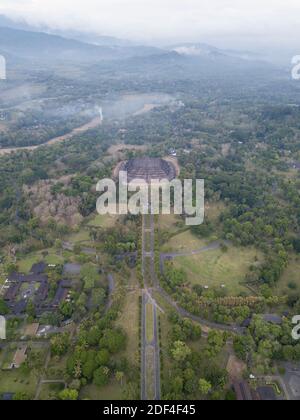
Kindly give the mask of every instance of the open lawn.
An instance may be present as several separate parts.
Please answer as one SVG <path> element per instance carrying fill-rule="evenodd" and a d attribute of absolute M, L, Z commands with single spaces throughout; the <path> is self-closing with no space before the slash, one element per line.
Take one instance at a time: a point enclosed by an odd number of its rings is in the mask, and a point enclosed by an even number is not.
<path fill-rule="evenodd" d="M 69 355 L 62 357 L 52 357 L 50 360 L 47 371 L 46 372 L 46 379 L 47 379 L 51 380 L 59 378 L 60 379 L 64 377 L 64 375 L 66 368 L 67 362 Z"/>
<path fill-rule="evenodd" d="M 300 291 L 300 256 L 294 255 L 290 260 L 288 267 L 284 271 L 280 279 L 275 288 L 275 293 L 279 295 L 279 296 L 290 293 L 294 291 Z"/>
<path fill-rule="evenodd" d="M 61 392 L 64 388 L 64 384 L 60 383 L 55 383 L 47 384 L 47 383 L 42 385 L 41 390 L 39 397 L 39 401 L 55 400 L 59 399 L 57 397 L 60 391 Z"/>
<path fill-rule="evenodd" d="M 158 227 L 161 232 L 167 232 L 172 236 L 168 243 L 163 246 L 162 252 L 182 251 L 195 250 L 207 245 L 217 239 L 217 232 L 215 237 L 207 238 L 202 238 L 193 234 L 190 229 L 186 225 L 184 219 L 176 215 L 160 215 L 158 219 Z M 211 222 L 216 223 L 220 215 L 225 208 L 224 202 L 207 202 L 205 206 L 205 218 Z"/>
<path fill-rule="evenodd" d="M 192 234 L 190 229 L 172 237 L 168 243 L 163 246 L 162 252 L 175 252 L 190 251 L 200 249 L 208 245 L 212 241 L 208 239 L 202 239 Z"/>
<path fill-rule="evenodd" d="M 145 252 L 151 252 L 151 233 L 149 232 L 145 232 L 144 235 L 144 248 Z"/>
<path fill-rule="evenodd" d="M 91 219 L 87 225 L 87 226 L 91 227 L 95 227 L 108 228 L 113 227 L 116 222 L 117 218 L 117 216 L 109 215 L 103 215 L 97 214 Z"/>
<path fill-rule="evenodd" d="M 168 233 L 175 234 L 178 232 L 179 228 L 183 228 L 184 226 L 184 222 L 183 220 L 180 216 L 172 214 L 170 215 L 160 215 L 158 219 L 158 224 L 160 232 L 161 231 L 167 231 Z"/>
<path fill-rule="evenodd" d="M 35 254 L 31 254 L 27 256 L 26 256 L 17 262 L 19 269 L 19 271 L 27 274 L 28 273 L 29 273 L 32 266 L 32 265 L 37 263 L 41 260 L 41 256 L 37 253 Z"/>
<path fill-rule="evenodd" d="M 223 253 L 221 249 L 207 251 L 198 255 L 187 257 L 179 257 L 174 260 L 175 267 L 182 269 L 187 273 L 189 282 L 193 285 L 207 286 L 210 288 L 221 288 L 222 284 L 231 296 L 248 290 L 242 284 L 250 266 L 257 263 L 257 259 L 261 260 L 262 257 L 258 251 L 252 248 L 243 248 L 229 247 L 228 251 Z"/>
<path fill-rule="evenodd" d="M 0 371 L 0 393 L 11 393 L 24 392 L 30 396 L 31 398 L 34 397 L 38 379 L 36 375 L 33 373 L 25 376 L 21 374 L 20 370 L 14 370 L 10 371 Z"/>
<path fill-rule="evenodd" d="M 28 255 L 24 257 L 17 261 L 18 267 L 19 267 L 19 271 L 28 274 L 33 264 L 35 264 L 41 261 L 45 261 L 48 264 L 62 264 L 64 261 L 63 257 L 59 255 L 57 255 L 55 250 L 53 249 L 47 249 L 49 250 L 40 251 Z M 47 251 L 48 255 L 44 258 L 42 254 L 42 253 L 46 251 Z"/>
<path fill-rule="evenodd" d="M 103 400 L 114 401 L 123 399 L 123 390 L 120 384 L 116 380 L 112 380 L 110 384 L 102 388 L 100 388 L 94 385 L 87 385 L 81 390 L 80 397 L 81 400 Z"/>
<path fill-rule="evenodd" d="M 91 240 L 89 234 L 89 230 L 84 228 L 81 228 L 78 232 L 74 233 L 67 237 L 67 241 L 72 243 L 75 244 L 80 244 L 84 242 L 88 242 Z"/>
<path fill-rule="evenodd" d="M 154 365 L 155 357 L 154 348 L 152 347 L 147 347 L 146 350 L 146 393 L 148 400 L 154 400 L 155 396 L 155 363 Z"/>
<path fill-rule="evenodd" d="M 121 355 L 128 359 L 132 365 L 138 366 L 139 354 L 139 299 L 140 293 L 138 290 L 129 292 L 126 295 L 124 307 L 117 321 L 116 325 L 120 327 L 125 331 L 128 338 L 126 350 L 124 355 Z"/>
<path fill-rule="evenodd" d="M 153 341 L 154 337 L 154 314 L 153 305 L 149 303 L 147 303 L 146 306 L 146 334 L 147 342 L 150 343 Z"/>

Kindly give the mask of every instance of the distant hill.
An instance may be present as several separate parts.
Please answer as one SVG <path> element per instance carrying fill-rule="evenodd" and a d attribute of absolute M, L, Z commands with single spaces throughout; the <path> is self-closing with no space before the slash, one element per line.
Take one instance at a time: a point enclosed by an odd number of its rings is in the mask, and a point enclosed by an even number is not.
<path fill-rule="evenodd" d="M 168 50 L 177 52 L 178 54 L 191 57 L 206 58 L 212 58 L 228 57 L 251 61 L 262 61 L 263 57 L 258 54 L 254 53 L 250 51 L 245 51 L 225 49 L 220 49 L 210 45 L 202 43 L 184 43 L 167 47 Z"/>
<path fill-rule="evenodd" d="M 0 49 L 4 55 L 7 54 L 13 56 L 22 57 L 26 59 L 39 60 L 64 60 L 77 62 L 124 59 L 136 56 L 143 56 L 152 55 L 160 50 L 151 47 L 135 46 L 129 47 L 115 46 L 95 45 L 55 35 L 39 32 L 28 31 L 4 27 L 0 27 Z"/>
<path fill-rule="evenodd" d="M 0 27 L 4 27 L 12 29 L 23 30 L 33 32 L 41 32 L 46 33 L 52 35 L 56 35 L 60 36 L 64 38 L 71 39 L 91 44 L 102 46 L 117 46 L 128 47 L 137 46 L 137 44 L 131 41 L 121 39 L 109 36 L 103 36 L 90 32 L 86 31 L 84 32 L 76 30 L 72 30 L 54 29 L 44 25 L 40 26 L 36 26 L 30 25 L 24 21 L 15 21 L 3 15 L 0 15 Z"/>
<path fill-rule="evenodd" d="M 39 32 L 35 32 L 4 27 L 0 27 L 0 53 L 6 57 L 9 64 L 13 62 L 21 66 L 26 63 L 28 69 L 32 63 L 46 69 L 59 64 L 59 68 L 64 64 L 98 64 L 99 71 L 103 73 L 117 72 L 121 76 L 129 75 L 133 77 L 172 80 L 223 78 L 234 80 L 238 77 L 252 77 L 261 76 L 268 79 L 275 68 L 268 63 L 258 60 L 249 53 L 225 50 L 221 50 L 215 47 L 204 44 L 182 44 L 161 49 L 153 47 L 137 46 L 124 46 L 96 45 L 56 35 Z M 109 44 L 109 39 L 104 37 Z"/>

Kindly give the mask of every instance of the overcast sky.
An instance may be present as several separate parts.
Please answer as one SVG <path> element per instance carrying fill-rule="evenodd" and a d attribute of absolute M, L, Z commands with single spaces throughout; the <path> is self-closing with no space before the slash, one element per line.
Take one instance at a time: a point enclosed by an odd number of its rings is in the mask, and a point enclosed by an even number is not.
<path fill-rule="evenodd" d="M 149 43 L 171 43 L 180 41 L 203 42 L 212 42 L 219 46 L 254 48 L 258 47 L 276 46 L 300 50 L 300 0 L 0 0 L 0 13 L 16 18 L 25 20 L 31 24 L 39 25 L 48 25 L 53 28 L 94 31 L 102 35 L 109 35 Z"/>

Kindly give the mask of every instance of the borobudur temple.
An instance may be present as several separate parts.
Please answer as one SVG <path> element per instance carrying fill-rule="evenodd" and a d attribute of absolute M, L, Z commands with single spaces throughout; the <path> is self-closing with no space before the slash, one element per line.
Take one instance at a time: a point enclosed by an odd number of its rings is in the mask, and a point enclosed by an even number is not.
<path fill-rule="evenodd" d="M 147 157 L 143 158 L 139 158 L 131 159 L 122 163 L 120 166 L 119 171 L 123 171 L 127 172 L 128 182 L 138 179 L 142 179 L 149 183 L 153 180 L 161 180 L 166 179 L 170 181 L 176 178 L 177 175 L 175 166 L 170 162 L 160 158 L 152 158 Z"/>

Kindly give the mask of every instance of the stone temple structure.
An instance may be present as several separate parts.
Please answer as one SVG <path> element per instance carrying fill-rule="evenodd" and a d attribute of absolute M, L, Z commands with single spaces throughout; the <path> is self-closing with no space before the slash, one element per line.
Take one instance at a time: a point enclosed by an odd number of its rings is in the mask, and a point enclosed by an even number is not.
<path fill-rule="evenodd" d="M 176 178 L 177 175 L 175 166 L 169 161 L 159 158 L 152 158 L 147 157 L 143 158 L 137 158 L 133 159 L 123 162 L 119 167 L 119 171 L 127 171 L 128 181 L 129 182 L 136 179 L 142 179 L 149 183 L 153 180 L 159 181 L 165 179 L 170 181 Z"/>

